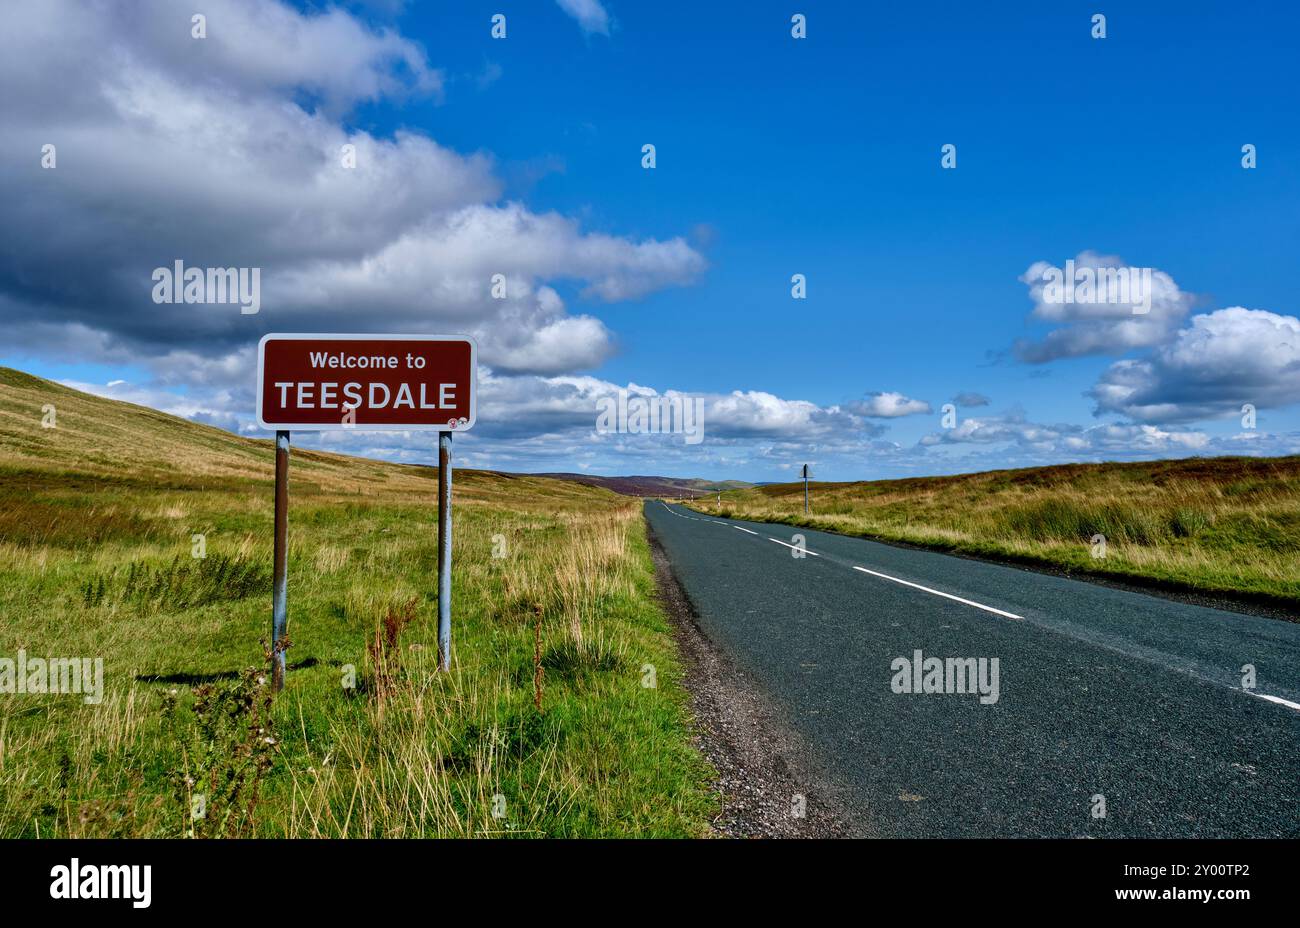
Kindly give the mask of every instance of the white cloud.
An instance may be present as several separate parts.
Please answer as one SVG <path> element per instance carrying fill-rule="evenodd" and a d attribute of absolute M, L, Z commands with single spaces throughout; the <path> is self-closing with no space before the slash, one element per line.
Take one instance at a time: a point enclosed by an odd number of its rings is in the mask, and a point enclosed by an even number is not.
<path fill-rule="evenodd" d="M 877 429 L 839 406 L 821 407 L 808 401 L 783 399 L 767 392 L 734 390 L 730 394 L 709 396 L 705 401 L 705 427 L 708 434 L 726 437 L 765 436 L 806 439 L 827 436 L 841 430 L 874 435 Z"/>
<path fill-rule="evenodd" d="M 555 213 L 535 214 L 516 202 L 498 206 L 478 204 L 431 217 L 363 259 L 320 260 L 286 271 L 265 287 L 264 301 L 293 315 L 297 326 L 342 313 L 378 316 L 394 327 L 427 320 L 433 307 L 439 316 L 471 327 L 484 340 L 484 361 L 497 366 L 553 372 L 596 365 L 609 354 L 608 334 L 601 322 L 589 317 L 565 320 L 565 302 L 544 280 L 585 280 L 588 294 L 609 301 L 633 299 L 664 287 L 691 283 L 704 269 L 704 259 L 681 239 L 636 242 L 603 234 L 583 234 L 575 221 Z M 556 338 L 559 333 L 593 339 L 590 343 L 563 345 Z M 520 357 L 535 357 L 553 351 L 544 365 L 519 364 Z M 503 276 L 503 299 L 493 296 L 493 277 Z M 521 354 L 524 336 L 536 336 L 536 343 Z"/>
<path fill-rule="evenodd" d="M 786 399 L 763 391 L 733 391 L 724 394 L 694 393 L 670 389 L 661 391 L 634 382 L 623 386 L 591 376 L 501 376 L 489 370 L 481 380 L 480 422 L 491 418 L 490 432 L 515 434 L 520 431 L 557 431 L 574 428 L 586 434 L 594 432 L 600 399 L 616 397 L 621 388 L 630 396 L 651 397 L 664 396 L 700 397 L 704 403 L 704 429 L 707 439 L 739 440 L 768 437 L 795 441 L 819 440 L 840 437 L 855 441 L 877 434 L 881 428 L 837 406 L 822 407 L 810 401 Z M 604 442 L 612 436 L 600 436 Z"/>
<path fill-rule="evenodd" d="M 567 14 L 575 19 L 585 33 L 597 33 L 605 35 L 609 34 L 610 21 L 608 13 L 599 0 L 557 0 L 558 6 Z"/>
<path fill-rule="evenodd" d="M 211 78 L 248 90 L 304 90 L 318 94 L 336 107 L 408 93 L 435 94 L 442 89 L 443 75 L 430 67 L 421 48 L 389 29 L 371 30 L 341 9 L 327 9 L 317 15 L 304 16 L 276 0 L 205 0 L 200 9 L 207 18 L 205 43 L 198 47 L 190 35 L 190 12 L 166 0 L 148 0 L 149 9 L 134 18 L 133 28 L 139 29 L 149 58 L 173 72 L 191 69 L 199 80 Z"/>
<path fill-rule="evenodd" d="M 168 74 L 177 82 L 197 87 L 217 87 L 233 97 L 281 96 L 302 91 L 335 108 L 391 96 L 437 95 L 443 87 L 443 73 L 430 66 L 420 46 L 387 29 L 371 29 L 339 8 L 314 15 L 304 15 L 277 0 L 207 0 L 199 6 L 206 17 L 206 39 L 191 37 L 191 17 L 198 9 L 179 6 L 170 0 L 134 0 L 129 18 L 109 3 L 80 3 L 73 0 L 43 0 L 39 3 L 7 4 L 4 30 L 0 34 L 0 85 L 22 82 L 23 93 L 6 97 L 6 110 L 18 117 L 98 113 L 101 103 L 99 89 L 120 68 Z M 72 94 L 73 86 L 86 92 Z"/>
<path fill-rule="evenodd" d="M 846 409 L 856 415 L 877 418 L 894 418 L 918 414 L 926 414 L 932 411 L 929 403 L 908 397 L 898 392 L 877 392 L 866 395 L 863 400 L 847 404 Z"/>
<path fill-rule="evenodd" d="M 1021 339 L 1013 347 L 1019 359 L 1032 363 L 1042 363 L 1063 358 L 1100 354 L 1118 355 L 1135 348 L 1149 348 L 1166 342 L 1181 324 L 1191 307 L 1192 296 L 1180 290 L 1168 273 L 1150 268 L 1150 300 L 1145 313 L 1134 313 L 1134 302 L 1064 302 L 1053 300 L 1045 275 L 1055 267 L 1044 260 L 1032 264 L 1019 279 L 1029 287 L 1029 294 L 1035 305 L 1030 318 L 1058 326 L 1039 340 Z M 1137 270 L 1116 257 L 1085 251 L 1074 258 L 1075 266 L 1094 272 L 1102 268 Z"/>
<path fill-rule="evenodd" d="M 1111 365 L 1090 392 L 1097 404 L 1097 412 L 1116 412 L 1144 422 L 1177 422 L 1240 415 L 1244 404 L 1252 404 L 1258 409 L 1279 407 L 1300 401 L 1300 319 L 1260 310 L 1232 307 L 1197 316 L 1169 343 L 1142 360 L 1124 360 Z"/>
<path fill-rule="evenodd" d="M 484 361 L 504 370 L 545 373 L 551 373 L 594 368 L 604 361 L 612 350 L 611 336 L 602 322 L 590 316 L 562 316 L 537 325 L 521 326 L 514 330 L 519 338 L 512 337 L 510 326 L 498 337 L 491 340 L 492 350 L 484 353 Z M 479 339 L 487 341 L 480 332 Z"/>
<path fill-rule="evenodd" d="M 1150 425 L 1108 424 L 1086 428 L 1070 424 L 1045 425 L 1027 421 L 1020 413 L 1002 416 L 971 417 L 960 420 L 955 427 L 927 434 L 918 443 L 923 447 L 950 445 L 1007 445 L 1039 453 L 1077 457 L 1110 452 L 1122 456 L 1138 454 L 1193 451 L 1207 447 L 1211 439 L 1200 431 L 1165 431 Z"/>
<path fill-rule="evenodd" d="M 50 1 L 16 10 L 0 37 L 0 135 L 0 195 L 8 214 L 0 229 L 0 319 L 13 343 L 58 348 L 60 360 L 113 354 L 160 367 L 176 352 L 216 359 L 253 344 L 266 329 L 466 332 L 478 336 L 484 361 L 502 369 L 554 373 L 595 367 L 612 353 L 612 335 L 594 314 L 571 315 L 552 283 L 566 280 L 592 301 L 622 301 L 696 280 L 706 262 L 683 238 L 639 240 L 583 231 L 572 218 L 499 201 L 502 188 L 489 155 L 456 153 L 418 132 L 398 131 L 391 139 L 344 127 L 334 109 L 382 97 L 436 94 L 442 81 L 417 45 L 387 30 L 373 30 L 339 9 L 312 16 L 271 0 L 220 0 L 206 6 L 208 39 L 190 39 L 189 13 L 157 1 L 128 21 L 107 6 Z M 157 305 L 151 299 L 153 269 L 181 259 L 190 266 L 261 268 L 262 313 L 246 317 L 230 305 Z M 42 171 L 32 155 L 48 142 L 57 145 L 58 169 Z M 509 280 L 507 300 L 491 299 L 491 275 L 501 273 Z M 342 164 L 343 145 L 355 145 L 356 168 Z M 58 235 L 32 236 L 34 227 L 60 229 Z"/>

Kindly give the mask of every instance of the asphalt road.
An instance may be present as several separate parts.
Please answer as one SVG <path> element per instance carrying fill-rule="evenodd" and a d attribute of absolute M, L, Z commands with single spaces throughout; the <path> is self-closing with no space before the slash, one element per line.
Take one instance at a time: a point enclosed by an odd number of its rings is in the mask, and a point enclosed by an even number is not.
<path fill-rule="evenodd" d="M 1243 837 L 1300 835 L 1300 624 L 1215 610 L 1032 571 L 781 525 L 722 520 L 652 500 L 644 510 L 709 638 L 752 676 L 805 740 L 858 816 L 881 836 Z M 990 692 L 894 692 L 915 678 L 894 660 L 913 660 L 917 649 L 927 658 L 997 658 L 998 699 Z M 1255 667 L 1254 690 L 1243 690 L 1243 664 Z M 805 557 L 797 556 L 795 534 L 804 536 Z M 985 685 L 992 682 L 992 663 L 986 663 Z"/>

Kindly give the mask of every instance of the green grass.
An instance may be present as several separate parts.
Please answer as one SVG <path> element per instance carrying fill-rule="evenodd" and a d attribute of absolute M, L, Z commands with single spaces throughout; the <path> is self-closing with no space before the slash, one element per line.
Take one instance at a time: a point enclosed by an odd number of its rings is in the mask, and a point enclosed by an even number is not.
<path fill-rule="evenodd" d="M 0 368 L 0 656 L 103 657 L 106 697 L 92 706 L 73 695 L 0 695 L 0 836 L 693 836 L 705 834 L 715 809 L 709 767 L 691 746 L 688 707 L 669 625 L 654 598 L 653 568 L 638 503 L 602 490 L 561 482 L 466 471 L 456 474 L 453 671 L 437 673 L 435 470 L 294 451 L 291 469 L 288 686 L 272 703 L 263 681 L 270 615 L 271 445 L 80 394 Z M 39 427 L 44 402 L 58 406 L 58 429 Z M 206 536 L 206 558 L 193 558 L 193 534 Z M 540 662 L 542 711 L 534 704 Z M 644 687 L 648 665 L 658 686 Z"/>
<path fill-rule="evenodd" d="M 1289 608 L 1300 607 L 1300 457 L 1277 458 L 1223 458 L 1127 463 L 1065 465 L 954 476 L 870 482 L 813 484 L 813 514 L 803 515 L 803 484 L 781 484 L 723 493 L 721 508 L 708 497 L 692 504 L 698 509 L 739 518 L 778 522 L 1060 568 L 1081 574 L 1114 577 L 1172 588 L 1265 602 Z"/>

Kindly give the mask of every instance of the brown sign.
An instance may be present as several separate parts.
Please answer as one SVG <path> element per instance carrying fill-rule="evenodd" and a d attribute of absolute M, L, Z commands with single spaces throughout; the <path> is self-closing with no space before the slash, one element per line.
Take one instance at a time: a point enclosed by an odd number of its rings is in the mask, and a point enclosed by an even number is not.
<path fill-rule="evenodd" d="M 260 339 L 258 355 L 257 416 L 259 426 L 268 430 L 311 431 L 332 429 L 465 431 L 475 423 L 476 344 L 465 336 L 269 334 Z"/>

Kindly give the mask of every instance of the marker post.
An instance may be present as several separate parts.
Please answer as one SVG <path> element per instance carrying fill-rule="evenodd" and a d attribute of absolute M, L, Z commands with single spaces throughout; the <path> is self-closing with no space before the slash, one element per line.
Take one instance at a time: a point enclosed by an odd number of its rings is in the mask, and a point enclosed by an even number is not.
<path fill-rule="evenodd" d="M 451 648 L 451 565 L 452 527 L 451 523 L 452 463 L 452 432 L 439 432 L 438 520 L 438 657 L 440 670 L 446 671 L 450 669 Z"/>
<path fill-rule="evenodd" d="M 287 630 L 287 521 L 290 430 L 277 430 L 275 443 L 274 538 L 273 578 L 273 609 L 271 657 L 272 686 L 274 693 L 283 690 L 286 666 L 284 640 Z"/>

